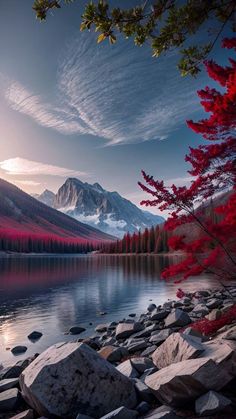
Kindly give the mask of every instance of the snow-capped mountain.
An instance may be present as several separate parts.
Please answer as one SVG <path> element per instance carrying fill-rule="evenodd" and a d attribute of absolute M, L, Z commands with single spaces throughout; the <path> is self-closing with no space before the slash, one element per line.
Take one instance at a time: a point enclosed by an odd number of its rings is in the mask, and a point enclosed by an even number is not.
<path fill-rule="evenodd" d="M 131 202 L 120 195 L 116 192 L 110 192 L 102 188 L 100 184 L 96 183 L 92 184 L 84 183 L 78 179 L 74 178 L 69 178 L 59 189 L 54 198 L 52 206 L 56 209 L 69 215 L 81 222 L 88 224 L 99 229 L 104 232 L 114 235 L 121 238 L 125 232 L 133 232 L 164 222 L 163 217 L 152 214 L 147 211 L 143 211 Z"/>
<path fill-rule="evenodd" d="M 55 194 L 51 191 L 47 189 L 41 194 L 39 195 L 32 195 L 41 202 L 51 207 L 53 207 L 54 200 L 55 198 Z"/>

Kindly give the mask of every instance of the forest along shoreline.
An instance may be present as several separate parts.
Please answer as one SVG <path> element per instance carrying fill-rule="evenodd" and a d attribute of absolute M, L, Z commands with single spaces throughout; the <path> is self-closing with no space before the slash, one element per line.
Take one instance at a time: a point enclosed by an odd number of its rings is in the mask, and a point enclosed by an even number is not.
<path fill-rule="evenodd" d="M 235 319 L 236 307 L 236 285 L 221 289 L 202 290 L 192 293 L 177 292 L 181 299 L 169 300 L 162 305 L 156 306 L 155 301 L 150 303 L 146 311 L 137 318 L 135 313 L 130 313 L 125 320 L 97 325 L 95 335 L 84 339 L 72 336 L 70 342 L 53 345 L 42 353 L 18 362 L 14 366 L 0 369 L 0 418 L 48 418 L 57 417 L 62 419 L 117 418 L 194 418 L 201 417 L 222 418 L 236 418 L 236 323 Z M 82 332 L 82 328 L 74 327 L 69 332 L 74 335 Z M 39 340 L 40 336 L 35 330 L 30 338 Z"/>

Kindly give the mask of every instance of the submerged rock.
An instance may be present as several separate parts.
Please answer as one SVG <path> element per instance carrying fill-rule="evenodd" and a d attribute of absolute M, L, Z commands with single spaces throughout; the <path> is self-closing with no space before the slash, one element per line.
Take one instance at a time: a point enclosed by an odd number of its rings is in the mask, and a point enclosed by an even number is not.
<path fill-rule="evenodd" d="M 34 331 L 28 335 L 28 339 L 32 341 L 35 341 L 41 338 L 43 334 L 42 333 L 37 331 Z"/>
<path fill-rule="evenodd" d="M 82 327 L 78 326 L 74 326 L 70 328 L 69 333 L 72 335 L 77 335 L 85 331 L 86 329 Z"/>
<path fill-rule="evenodd" d="M 25 369 L 20 378 L 20 383 L 23 397 L 30 406 L 36 410 L 39 414 L 50 417 L 54 416 L 58 416 L 64 419 L 76 417 L 76 412 L 92 416 L 98 418 L 112 410 L 123 405 L 129 408 L 133 408 L 136 404 L 136 396 L 133 383 L 108 362 L 100 357 L 95 351 L 83 343 L 72 342 L 55 344 L 41 354 L 29 367 Z"/>
<path fill-rule="evenodd" d="M 15 355 L 21 354 L 27 351 L 27 347 L 25 346 L 17 346 L 13 348 L 12 347 L 11 352 Z"/>

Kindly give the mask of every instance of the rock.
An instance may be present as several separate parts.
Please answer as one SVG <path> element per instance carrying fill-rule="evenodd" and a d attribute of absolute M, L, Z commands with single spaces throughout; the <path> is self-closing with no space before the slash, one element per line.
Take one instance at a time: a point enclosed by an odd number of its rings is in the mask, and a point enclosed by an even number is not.
<path fill-rule="evenodd" d="M 108 324 L 100 324 L 96 326 L 95 331 L 99 332 L 97 333 L 102 333 L 107 331 L 110 323 L 106 323 Z"/>
<path fill-rule="evenodd" d="M 195 293 L 195 297 L 207 297 L 211 296 L 211 292 L 207 290 L 200 290 Z"/>
<path fill-rule="evenodd" d="M 17 346 L 13 348 L 12 347 L 11 352 L 15 355 L 21 354 L 27 351 L 27 347 L 25 346 Z"/>
<path fill-rule="evenodd" d="M 148 344 L 144 339 L 139 339 L 141 340 L 132 341 L 131 343 L 127 343 L 127 348 L 129 352 L 130 353 L 139 352 L 137 351 L 145 350 L 147 348 Z"/>
<path fill-rule="evenodd" d="M 207 358 L 197 358 L 176 363 L 162 369 L 146 377 L 145 384 L 152 389 L 158 399 L 163 403 L 172 406 L 181 406 L 200 396 L 204 391 L 211 390 L 215 390 L 221 388 L 229 382 L 228 372 L 224 372 L 223 368 L 219 368 L 217 364 L 211 359 Z"/>
<path fill-rule="evenodd" d="M 188 335 L 193 337 L 198 338 L 201 340 L 205 339 L 204 338 L 203 336 L 198 330 L 194 329 L 190 326 L 191 327 L 186 328 L 183 332 L 184 335 Z"/>
<path fill-rule="evenodd" d="M 165 326 L 168 327 L 173 327 L 178 326 L 182 327 L 187 325 L 192 322 L 188 314 L 182 310 L 178 308 L 175 308 L 168 316 L 165 320 Z"/>
<path fill-rule="evenodd" d="M 209 314 L 209 309 L 205 306 L 207 305 L 201 304 L 197 304 L 194 308 L 191 313 L 193 315 L 198 315 L 196 316 L 200 315 L 198 316 L 203 317 L 208 314 Z"/>
<path fill-rule="evenodd" d="M 105 346 L 98 352 L 100 356 L 110 362 L 119 362 L 123 357 L 128 356 L 129 352 L 128 352 L 127 348 L 123 347 Z"/>
<path fill-rule="evenodd" d="M 13 388 L 17 386 L 19 382 L 19 379 L 17 378 L 12 378 L 10 379 L 4 379 L 0 381 L 0 392 L 2 392 L 9 389 Z"/>
<path fill-rule="evenodd" d="M 107 315 L 107 312 L 106 311 L 102 311 L 98 313 L 101 317 L 102 316 Z"/>
<path fill-rule="evenodd" d="M 168 406 L 163 405 L 153 410 L 143 417 L 143 419 L 177 419 L 178 417 L 172 409 Z"/>
<path fill-rule="evenodd" d="M 37 331 L 35 331 L 31 332 L 28 336 L 28 339 L 32 341 L 35 341 L 41 338 L 43 334 L 42 333 Z"/>
<path fill-rule="evenodd" d="M 229 406 L 231 405 L 231 400 L 218 393 L 214 391 L 209 391 L 209 392 L 205 394 L 199 398 L 195 401 L 195 410 L 198 415 L 203 416 L 213 415 L 223 410 Z"/>
<path fill-rule="evenodd" d="M 212 321 L 217 320 L 220 318 L 221 318 L 222 314 L 221 310 L 217 309 L 213 309 L 209 314 L 205 316 L 208 320 Z"/>
<path fill-rule="evenodd" d="M 34 419 L 34 413 L 32 409 L 28 409 L 24 411 L 10 418 L 13 419 Z"/>
<path fill-rule="evenodd" d="M 156 345 L 153 345 L 144 350 L 141 354 L 141 356 L 145 357 L 150 355 L 155 351 L 157 347 Z"/>
<path fill-rule="evenodd" d="M 160 345 L 152 355 L 152 359 L 155 365 L 160 369 L 166 367 L 171 364 L 190 359 L 196 358 L 204 352 L 204 346 L 193 337 L 186 335 L 178 333 L 173 333 L 167 338 L 165 342 Z"/>
<path fill-rule="evenodd" d="M 79 413 L 76 417 L 76 419 L 94 419 L 90 416 Z"/>
<path fill-rule="evenodd" d="M 140 400 L 145 401 L 149 403 L 153 403 L 155 400 L 155 398 L 151 390 L 144 382 L 139 379 L 135 379 L 134 381 L 136 390 L 137 390 L 138 396 Z"/>
<path fill-rule="evenodd" d="M 206 304 L 207 308 L 211 310 L 217 308 L 221 305 L 221 300 L 215 298 L 211 298 L 213 299 L 208 300 Z"/>
<path fill-rule="evenodd" d="M 13 366 L 3 369 L 0 374 L 0 379 L 18 378 L 24 369 L 28 364 L 28 362 L 26 366 L 25 366 L 25 362 L 22 363 L 20 360 L 20 362 L 16 364 Z"/>
<path fill-rule="evenodd" d="M 95 338 L 88 338 L 82 339 L 78 339 L 78 342 L 83 343 L 84 343 L 93 349 L 96 350 L 100 349 L 101 346 L 98 340 L 98 339 L 97 335 Z"/>
<path fill-rule="evenodd" d="M 168 316 L 169 312 L 170 311 L 162 310 L 155 309 L 152 313 L 150 318 L 152 321 L 157 320 L 162 320 L 166 318 Z"/>
<path fill-rule="evenodd" d="M 0 393 L 0 412 L 10 411 L 14 410 L 17 406 L 19 401 L 19 394 L 20 396 L 18 389 L 14 388 L 13 388 Z"/>
<path fill-rule="evenodd" d="M 171 335 L 172 331 L 171 329 L 164 329 L 151 336 L 151 339 L 150 337 L 149 342 L 154 344 L 154 343 L 158 345 L 159 344 L 163 342 Z"/>
<path fill-rule="evenodd" d="M 127 409 L 127 408 L 123 406 L 107 414 L 101 418 L 99 419 L 113 419 L 111 418 L 118 419 L 132 419 L 137 417 L 137 412 L 133 410 Z"/>
<path fill-rule="evenodd" d="M 119 323 L 116 328 L 116 339 L 125 339 L 132 335 L 133 333 L 138 332 L 144 329 L 144 327 L 141 323 L 137 322 L 131 323 L 125 322 L 123 323 Z"/>
<path fill-rule="evenodd" d="M 134 318 L 132 317 L 136 317 L 136 313 L 131 313 L 130 312 L 129 317 Z"/>
<path fill-rule="evenodd" d="M 141 415 L 146 414 L 150 409 L 150 404 L 148 402 L 144 401 L 141 402 L 141 404 L 140 402 L 136 408 L 136 411 Z"/>
<path fill-rule="evenodd" d="M 40 414 L 49 417 L 58 416 L 64 419 L 71 418 L 72 412 L 78 412 L 88 415 L 93 416 L 97 418 L 122 405 L 132 408 L 136 405 L 136 396 L 133 383 L 108 362 L 100 357 L 95 351 L 83 343 L 73 342 L 67 342 L 54 345 L 49 348 L 36 358 L 29 367 L 24 370 L 20 378 L 20 384 L 23 397 L 30 406 Z"/>
<path fill-rule="evenodd" d="M 135 378 L 139 377 L 140 374 L 138 372 L 134 367 L 131 362 L 132 361 L 128 359 L 120 364 L 116 367 L 117 370 L 124 375 L 129 378 Z"/>
<path fill-rule="evenodd" d="M 236 326 L 235 326 L 231 328 L 224 334 L 223 339 L 230 340 L 236 340 Z"/>
<path fill-rule="evenodd" d="M 135 357 L 137 358 L 132 358 L 130 359 L 131 363 L 136 370 L 141 374 L 143 374 L 145 370 L 150 369 L 148 368 L 152 368 L 155 366 L 152 361 L 151 359 L 143 357 Z"/>
<path fill-rule="evenodd" d="M 156 309 L 156 305 L 153 303 L 152 303 L 148 306 L 147 311 L 151 312 Z"/>
<path fill-rule="evenodd" d="M 82 327 L 76 326 L 74 326 L 70 328 L 69 333 L 72 335 L 77 335 L 85 331 L 86 329 Z"/>

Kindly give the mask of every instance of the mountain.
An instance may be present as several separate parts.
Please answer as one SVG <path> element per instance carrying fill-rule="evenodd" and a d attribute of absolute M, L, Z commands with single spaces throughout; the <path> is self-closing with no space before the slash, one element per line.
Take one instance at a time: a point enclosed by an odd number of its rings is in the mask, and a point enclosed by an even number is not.
<path fill-rule="evenodd" d="M 0 230 L 3 232 L 28 233 L 35 235 L 48 235 L 57 236 L 63 238 L 73 238 L 91 241 L 101 241 L 114 239 L 114 238 L 90 226 L 84 224 L 48 206 L 40 202 L 36 199 L 21 190 L 17 187 L 9 183 L 4 180 L 0 179 Z"/>
<path fill-rule="evenodd" d="M 128 200 L 124 198 L 116 192 L 110 192 L 106 190 L 98 183 L 90 184 L 75 178 L 68 178 L 64 184 L 59 189 L 53 201 L 53 207 L 62 212 L 67 214 L 80 221 L 95 227 L 102 231 L 121 238 L 127 230 L 132 233 L 140 229 L 143 230 L 147 227 L 161 223 L 164 221 L 163 217 L 158 216 L 142 210 Z"/>
<path fill-rule="evenodd" d="M 51 207 L 53 207 L 53 203 L 55 198 L 55 194 L 51 191 L 47 189 L 41 194 L 40 194 L 33 196 L 41 202 Z"/>

